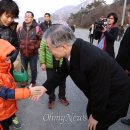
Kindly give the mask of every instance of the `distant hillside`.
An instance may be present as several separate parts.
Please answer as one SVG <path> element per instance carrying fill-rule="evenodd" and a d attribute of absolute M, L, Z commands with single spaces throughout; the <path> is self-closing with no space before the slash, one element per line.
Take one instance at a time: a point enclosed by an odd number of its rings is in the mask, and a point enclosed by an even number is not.
<path fill-rule="evenodd" d="M 54 21 L 58 19 L 60 20 L 64 20 L 68 18 L 72 12 L 76 12 L 75 13 L 79 11 L 80 10 L 76 11 L 75 6 L 66 6 L 54 12 L 52 15 Z"/>
<path fill-rule="evenodd" d="M 74 14 L 71 14 L 71 15 L 68 20 L 69 24 L 72 24 L 81 27 L 91 27 L 89 26 L 102 16 L 107 17 L 107 15 L 111 12 L 115 12 L 118 16 L 118 20 L 117 24 L 119 25 L 121 24 L 122 16 L 124 1 L 125 0 L 120 0 L 116 2 L 111 4 L 112 5 L 108 5 L 101 2 L 102 3 L 98 3 L 98 0 L 97 3 L 92 3 L 90 4 L 85 8 L 81 10 Z M 126 12 L 124 21 L 124 25 L 128 23 L 127 15 L 127 11 L 130 7 L 130 0 L 128 0 L 127 3 Z M 105 0 L 104 1 L 105 3 Z"/>
<path fill-rule="evenodd" d="M 86 1 L 76 6 L 66 6 L 56 11 L 52 14 L 54 18 L 56 16 L 58 19 L 67 20 L 68 18 L 71 14 L 71 13 L 75 13 L 82 9 L 83 8 L 85 8 L 88 4 L 92 2 L 92 0 L 86 0 Z"/>
<path fill-rule="evenodd" d="M 88 4 L 92 2 L 92 0 L 86 0 L 86 1 L 76 6 L 68 5 L 70 6 L 64 6 L 64 7 L 57 10 L 52 14 L 52 21 L 65 20 L 65 21 L 70 17 L 71 13 L 76 13 L 83 8 L 85 8 Z M 39 17 L 39 22 L 42 22 L 43 21 L 43 17 L 41 17 L 40 19 Z"/>

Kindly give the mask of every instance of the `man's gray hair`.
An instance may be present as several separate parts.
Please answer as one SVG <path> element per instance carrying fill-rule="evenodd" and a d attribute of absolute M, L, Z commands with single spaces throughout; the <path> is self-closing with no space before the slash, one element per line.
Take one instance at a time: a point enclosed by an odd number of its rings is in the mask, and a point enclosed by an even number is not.
<path fill-rule="evenodd" d="M 69 26 L 61 24 L 54 24 L 48 29 L 47 29 L 44 35 L 45 40 L 46 39 L 49 38 L 52 44 L 56 46 L 56 47 L 64 43 L 70 45 L 72 45 L 75 41 L 76 39 L 74 34 L 72 30 Z"/>

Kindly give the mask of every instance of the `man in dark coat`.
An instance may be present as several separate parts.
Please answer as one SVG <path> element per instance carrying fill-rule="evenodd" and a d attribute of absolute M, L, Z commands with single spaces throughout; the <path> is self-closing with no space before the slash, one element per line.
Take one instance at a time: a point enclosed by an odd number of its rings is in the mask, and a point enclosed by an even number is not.
<path fill-rule="evenodd" d="M 76 39 L 72 31 L 68 26 L 58 24 L 56 25 L 52 25 L 46 32 L 44 36 L 49 50 L 54 56 L 58 60 L 64 57 L 63 63 L 61 67 L 57 72 L 53 78 L 48 80 L 43 84 L 44 88 L 43 89 L 45 93 L 45 87 L 48 94 L 52 92 L 58 85 L 62 79 L 66 78 L 69 75 L 75 83 L 82 91 L 88 99 L 87 111 L 88 119 L 88 130 L 108 130 L 108 127 L 114 123 L 120 118 L 126 116 L 130 100 L 130 82 L 129 78 L 115 60 L 106 53 L 93 45 L 81 39 Z"/>
<path fill-rule="evenodd" d="M 130 76 L 130 27 L 128 27 L 121 41 L 117 57 L 116 56 L 116 61 L 120 64 L 126 73 L 127 74 Z M 130 119 L 122 119 L 121 122 L 127 125 L 130 125 Z M 128 12 L 128 18 L 130 24 L 130 8 Z"/>
<path fill-rule="evenodd" d="M 118 53 L 116 59 L 116 60 L 122 67 L 129 76 L 130 74 L 130 37 L 129 39 L 130 33 L 130 27 L 128 27 L 121 41 Z M 130 8 L 128 12 L 128 18 L 130 24 Z"/>
<path fill-rule="evenodd" d="M 43 32 L 43 33 L 52 25 L 51 18 L 51 14 L 49 13 L 45 13 L 44 18 L 44 22 L 41 22 L 39 25 Z"/>

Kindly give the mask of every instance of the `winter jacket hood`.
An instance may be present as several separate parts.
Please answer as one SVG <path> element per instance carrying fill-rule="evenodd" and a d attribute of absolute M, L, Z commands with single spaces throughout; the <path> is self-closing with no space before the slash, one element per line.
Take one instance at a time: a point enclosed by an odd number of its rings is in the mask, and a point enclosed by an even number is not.
<path fill-rule="evenodd" d="M 8 41 L 1 39 L 0 40 L 0 45 L 1 49 L 0 54 L 0 62 L 3 62 L 7 56 L 8 55 L 10 55 L 14 50 L 15 52 L 15 47 L 11 45 Z"/>

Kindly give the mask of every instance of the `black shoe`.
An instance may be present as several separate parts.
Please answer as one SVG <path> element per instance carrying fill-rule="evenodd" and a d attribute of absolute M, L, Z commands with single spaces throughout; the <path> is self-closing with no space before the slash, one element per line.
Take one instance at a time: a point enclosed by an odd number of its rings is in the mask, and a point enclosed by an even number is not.
<path fill-rule="evenodd" d="M 126 125 L 130 125 L 130 119 L 121 119 L 121 122 Z"/>

